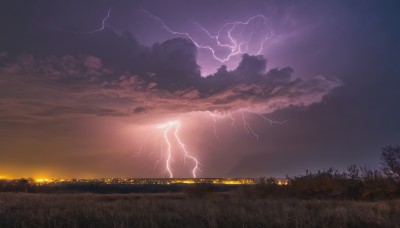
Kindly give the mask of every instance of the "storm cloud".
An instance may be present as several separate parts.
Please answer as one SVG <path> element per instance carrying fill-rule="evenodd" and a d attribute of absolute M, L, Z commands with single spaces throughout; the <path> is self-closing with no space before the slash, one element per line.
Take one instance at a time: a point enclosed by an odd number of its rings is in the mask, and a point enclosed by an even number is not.
<path fill-rule="evenodd" d="M 337 78 L 318 76 L 306 80 L 292 78 L 293 71 L 290 67 L 267 70 L 267 60 L 262 56 L 252 56 L 245 54 L 236 69 L 228 71 L 223 64 L 215 74 L 205 77 L 201 76 L 201 68 L 196 62 L 197 49 L 190 40 L 179 38 L 173 39 L 147 47 L 138 43 L 130 33 L 120 35 L 110 30 L 91 34 L 77 34 L 51 31 L 54 33 L 63 33 L 58 40 L 51 40 L 50 43 L 54 43 L 54 48 L 48 50 L 48 44 L 40 48 L 33 44 L 40 51 L 31 53 L 15 53 L 4 61 L 0 69 L 2 75 L 1 82 L 0 102 L 12 101 L 14 105 L 7 105 L 9 110 L 2 110 L 3 116 L 15 115 L 21 113 L 37 116 L 59 116 L 64 114 L 83 115 L 132 115 L 165 113 L 184 113 L 196 111 L 204 111 L 233 112 L 238 110 L 261 113 L 270 113 L 288 107 L 296 106 L 305 107 L 322 101 L 323 97 L 342 84 Z M 56 43 L 73 42 L 68 46 L 81 47 L 76 49 L 76 53 L 58 48 Z M 59 105 L 61 99 L 63 106 Z M 7 57 L 6 52 L 2 56 Z"/>

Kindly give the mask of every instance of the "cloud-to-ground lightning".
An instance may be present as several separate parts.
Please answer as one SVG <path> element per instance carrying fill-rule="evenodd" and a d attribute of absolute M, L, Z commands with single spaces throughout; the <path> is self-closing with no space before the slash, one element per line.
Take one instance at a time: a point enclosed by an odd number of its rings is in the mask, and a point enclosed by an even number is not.
<path fill-rule="evenodd" d="M 167 151 L 166 166 L 166 170 L 169 174 L 169 177 L 172 178 L 173 178 L 173 175 L 171 167 L 171 143 L 168 137 L 168 132 L 173 125 L 172 126 L 172 122 L 169 122 L 165 124 L 160 126 L 161 129 L 162 127 L 164 131 L 163 134 L 164 138 L 167 144 Z"/>
<path fill-rule="evenodd" d="M 174 157 L 179 156 L 176 151 L 180 151 L 183 155 L 184 162 L 186 163 L 186 159 L 192 161 L 193 166 L 191 169 L 191 176 L 196 179 L 197 174 L 200 170 L 199 168 L 200 164 L 198 159 L 188 151 L 179 134 L 181 127 L 181 121 L 176 120 L 174 121 L 169 121 L 163 124 L 157 125 L 157 129 L 162 129 L 162 141 L 160 144 L 160 153 L 161 151 L 160 159 L 156 163 L 156 167 L 161 161 L 165 162 L 165 171 L 171 179 L 174 177 L 173 163 L 175 162 Z M 217 128 L 216 124 L 218 119 L 222 119 L 229 118 L 231 121 L 231 128 L 236 127 L 236 119 L 231 112 L 223 112 L 213 111 L 215 112 L 208 111 L 209 116 L 213 119 L 214 127 L 213 133 L 218 141 L 221 141 L 217 133 Z M 239 111 L 242 117 L 244 130 L 250 135 L 250 134 L 257 138 L 257 142 L 259 139 L 259 135 L 255 132 L 250 124 L 245 117 L 245 111 Z M 274 121 L 260 114 L 255 114 L 272 124 L 281 124 L 285 122 L 280 122 Z M 142 150 L 144 142 L 147 140 L 147 136 L 141 143 L 139 150 L 140 152 Z M 163 142 L 165 146 L 166 145 L 163 149 Z"/>
<path fill-rule="evenodd" d="M 163 29 L 164 29 L 172 35 L 183 36 L 191 40 L 196 47 L 202 49 L 206 49 L 210 51 L 214 59 L 222 63 L 223 63 L 231 59 L 231 57 L 242 54 L 247 53 L 249 44 L 252 40 L 254 32 L 251 32 L 248 36 L 247 40 L 236 39 L 232 34 L 240 25 L 249 25 L 253 21 L 259 19 L 263 21 L 264 28 L 262 29 L 268 30 L 263 34 L 263 38 L 259 44 L 259 48 L 255 54 L 259 55 L 263 50 L 264 45 L 266 41 L 273 37 L 273 31 L 270 27 L 267 22 L 267 18 L 262 15 L 258 15 L 251 17 L 245 21 L 240 21 L 230 22 L 223 25 L 218 31 L 216 35 L 212 35 L 209 31 L 199 24 L 195 22 L 195 25 L 199 27 L 205 34 L 215 41 L 217 47 L 227 49 L 229 53 L 225 57 L 220 57 L 216 54 L 217 50 L 209 45 L 200 44 L 202 43 L 194 39 L 192 35 L 188 32 L 181 32 L 175 31 L 166 25 L 162 19 L 158 17 L 143 9 L 142 11 L 155 20 L 160 23 Z M 229 43 L 223 43 L 221 40 L 224 34 L 229 41 Z M 246 44 L 246 49 L 242 49 L 242 45 Z M 226 29 L 226 33 L 222 34 Z"/>
<path fill-rule="evenodd" d="M 148 155 L 152 155 L 156 150 L 158 144 L 159 146 L 160 156 L 155 164 L 155 168 L 160 164 L 164 164 L 165 169 L 164 170 L 170 179 L 174 177 L 174 169 L 173 169 L 175 158 L 182 156 L 185 165 L 188 159 L 191 165 L 191 176 L 195 179 L 198 175 L 200 162 L 187 148 L 180 135 L 181 125 L 181 120 L 175 120 L 173 121 L 169 121 L 158 125 L 154 128 L 162 131 L 157 133 L 152 132 L 152 134 L 140 140 L 139 153 L 143 150 L 151 135 L 156 136 L 153 151 Z M 234 115 L 240 115 L 243 129 L 247 134 L 255 137 L 258 142 L 259 136 L 246 117 L 247 114 L 252 114 L 262 118 L 263 120 L 271 125 L 278 124 L 284 124 L 286 120 L 280 122 L 271 119 L 262 114 L 250 112 L 246 110 L 239 110 L 234 112 L 226 111 L 208 111 L 204 113 L 209 115 L 213 121 L 213 133 L 216 139 L 220 142 L 222 142 L 218 134 L 217 124 L 218 120 L 222 120 L 227 119 L 231 121 L 231 128 L 237 129 L 237 117 Z"/>
<path fill-rule="evenodd" d="M 173 172 L 172 165 L 173 161 L 172 154 L 172 140 L 171 140 L 169 135 L 172 135 L 174 139 L 180 148 L 184 155 L 184 161 L 186 161 L 186 159 L 190 159 L 194 164 L 194 165 L 191 172 L 192 172 L 192 177 L 195 178 L 197 177 L 197 173 L 199 170 L 199 160 L 189 153 L 189 152 L 186 148 L 186 146 L 181 139 L 179 135 L 179 132 L 181 125 L 180 121 L 169 121 L 169 122 L 159 125 L 158 128 L 163 130 L 163 136 L 164 140 L 167 145 L 165 162 L 166 168 L 166 172 L 168 172 L 170 178 L 173 178 Z M 173 134 L 169 134 L 169 133 L 169 132 L 174 129 L 174 130 Z"/>
<path fill-rule="evenodd" d="M 177 122 L 174 134 L 175 137 L 182 150 L 184 153 L 184 160 L 185 162 L 187 157 L 188 158 L 194 162 L 194 167 L 192 170 L 192 174 L 193 178 L 196 178 L 196 172 L 199 171 L 199 163 L 197 159 L 191 155 L 190 154 L 188 150 L 187 150 L 185 145 L 181 140 L 179 136 L 179 131 L 181 126 L 180 122 Z"/>
<path fill-rule="evenodd" d="M 102 19 L 101 26 L 100 28 L 92 30 L 93 31 L 85 32 L 86 33 L 90 34 L 94 33 L 99 32 L 105 29 L 106 27 L 106 22 L 110 17 L 111 9 L 111 7 L 108 11 L 106 16 Z"/>

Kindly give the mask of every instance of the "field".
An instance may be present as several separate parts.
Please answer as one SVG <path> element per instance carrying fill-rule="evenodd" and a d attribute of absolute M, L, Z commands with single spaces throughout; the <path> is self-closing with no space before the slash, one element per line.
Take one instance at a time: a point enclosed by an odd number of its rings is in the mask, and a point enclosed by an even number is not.
<path fill-rule="evenodd" d="M 194 198 L 182 193 L 136 194 L 42 194 L 16 193 L 0 193 L 0 227 L 268 227 L 396 227 L 400 222 L 400 200 L 373 201 L 329 200 L 274 199 L 264 198 L 246 198 L 231 192 L 212 193 L 200 198 Z"/>

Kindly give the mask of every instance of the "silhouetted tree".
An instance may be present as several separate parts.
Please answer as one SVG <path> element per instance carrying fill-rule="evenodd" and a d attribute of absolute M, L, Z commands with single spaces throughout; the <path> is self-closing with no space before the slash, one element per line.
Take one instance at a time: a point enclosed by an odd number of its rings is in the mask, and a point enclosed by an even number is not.
<path fill-rule="evenodd" d="M 387 146 L 382 148 L 382 149 L 383 171 L 385 175 L 393 181 L 398 184 L 400 184 L 400 146 L 392 147 L 394 146 Z"/>
<path fill-rule="evenodd" d="M 28 187 L 29 183 L 27 179 L 19 179 L 17 183 L 19 191 L 28 192 Z"/>
<path fill-rule="evenodd" d="M 353 165 L 348 166 L 347 171 L 347 177 L 351 180 L 356 181 L 354 180 L 359 180 L 360 178 L 360 171 L 359 167 L 355 166 L 357 165 L 351 164 Z"/>

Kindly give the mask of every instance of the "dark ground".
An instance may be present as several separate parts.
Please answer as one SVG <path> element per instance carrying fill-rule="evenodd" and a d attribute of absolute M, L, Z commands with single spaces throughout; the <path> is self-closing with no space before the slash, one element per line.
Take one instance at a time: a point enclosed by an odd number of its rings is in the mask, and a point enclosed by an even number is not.
<path fill-rule="evenodd" d="M 184 193 L 108 194 L 93 194 L 89 193 L 73 194 L 41 194 L 19 193 L 0 193 L 0 227 L 397 227 L 400 222 L 400 200 L 361 201 L 343 200 L 318 200 L 255 198 L 244 197 L 236 192 L 225 192 L 221 193 L 211 193 L 201 197 L 192 197 Z"/>

